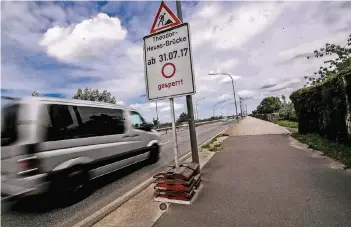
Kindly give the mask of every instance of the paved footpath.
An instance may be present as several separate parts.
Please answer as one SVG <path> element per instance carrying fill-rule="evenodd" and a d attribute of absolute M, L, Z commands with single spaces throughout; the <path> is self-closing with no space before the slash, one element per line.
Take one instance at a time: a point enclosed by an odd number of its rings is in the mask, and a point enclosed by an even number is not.
<path fill-rule="evenodd" d="M 203 188 L 194 204 L 189 206 L 183 205 L 171 204 L 153 225 L 154 227 L 207 226 L 211 227 L 226 226 L 322 226 L 351 226 L 351 173 L 336 167 L 334 162 L 304 147 L 286 134 L 286 129 L 271 123 L 248 117 L 239 124 L 233 126 L 227 133 L 231 136 L 224 141 L 223 151 L 216 153 L 202 170 Z"/>

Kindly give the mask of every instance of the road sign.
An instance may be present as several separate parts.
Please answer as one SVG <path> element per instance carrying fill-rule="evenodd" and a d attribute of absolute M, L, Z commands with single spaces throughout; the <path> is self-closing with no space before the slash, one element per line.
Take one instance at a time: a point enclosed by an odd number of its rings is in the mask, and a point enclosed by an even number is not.
<path fill-rule="evenodd" d="M 163 31 L 144 37 L 144 49 L 145 71 L 146 88 L 148 97 L 149 100 L 162 99 L 187 95 L 195 93 L 195 86 L 193 73 L 189 27 L 188 23 L 185 23 Z"/>
<path fill-rule="evenodd" d="M 150 34 L 155 33 L 168 28 L 173 27 L 177 25 L 181 24 L 181 22 L 178 17 L 174 15 L 172 11 L 168 8 L 166 4 L 162 1 L 159 8 L 153 23 L 152 27 L 150 31 Z"/>

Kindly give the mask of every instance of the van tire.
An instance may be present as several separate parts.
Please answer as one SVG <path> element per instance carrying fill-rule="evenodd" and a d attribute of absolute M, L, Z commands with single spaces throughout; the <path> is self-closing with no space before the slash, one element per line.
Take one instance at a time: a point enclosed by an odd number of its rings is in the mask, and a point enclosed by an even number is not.
<path fill-rule="evenodd" d="M 160 150 L 158 145 L 152 145 L 150 148 L 150 152 L 148 160 L 149 163 L 152 164 L 157 163 L 159 159 L 159 152 L 160 154 L 159 150 Z"/>
<path fill-rule="evenodd" d="M 50 185 L 50 191 L 52 195 L 54 200 L 59 199 L 58 203 L 66 203 L 81 196 L 86 193 L 81 193 L 86 190 L 89 185 L 90 175 L 86 168 L 82 166 L 76 166 L 66 170 L 54 177 L 54 178 Z"/>

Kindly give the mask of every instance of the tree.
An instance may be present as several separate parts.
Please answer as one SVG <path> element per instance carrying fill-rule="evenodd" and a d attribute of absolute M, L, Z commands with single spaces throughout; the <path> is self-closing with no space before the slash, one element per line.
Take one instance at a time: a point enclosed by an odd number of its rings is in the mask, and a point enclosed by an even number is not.
<path fill-rule="evenodd" d="M 156 126 L 160 125 L 159 124 L 159 120 L 154 118 L 153 119 L 153 124 Z"/>
<path fill-rule="evenodd" d="M 93 101 L 104 102 L 115 104 L 116 102 L 116 100 L 114 96 L 113 97 L 109 91 L 108 93 L 105 89 L 103 92 L 99 92 L 99 90 L 97 89 L 93 90 L 89 88 L 85 88 L 83 92 L 83 90 L 79 88 L 77 91 L 77 93 L 71 98 L 76 99 Z"/>
<path fill-rule="evenodd" d="M 326 56 L 336 55 L 336 59 L 324 61 L 324 65 L 319 68 L 318 72 L 315 72 L 315 77 L 310 77 L 306 76 L 304 78 L 308 80 L 306 84 L 313 86 L 322 82 L 329 77 L 333 75 L 346 73 L 351 71 L 351 33 L 347 39 L 345 46 L 338 45 L 326 43 L 324 48 L 320 48 L 320 50 L 314 50 L 314 58 L 320 58 Z M 308 56 L 307 59 L 311 59 L 311 56 Z"/>
<path fill-rule="evenodd" d="M 257 108 L 256 112 L 254 113 L 260 114 L 264 114 L 273 113 L 279 111 L 279 108 L 280 110 L 282 104 L 279 98 L 280 97 L 275 97 L 271 96 L 263 99 Z"/>
<path fill-rule="evenodd" d="M 39 96 L 39 93 L 35 91 L 33 91 L 32 94 L 32 96 Z"/>
<path fill-rule="evenodd" d="M 283 94 L 281 97 L 283 101 L 283 104 L 286 104 L 286 98 Z"/>
<path fill-rule="evenodd" d="M 286 103 L 282 105 L 281 109 L 279 111 L 279 118 L 285 120 L 287 120 L 296 121 L 297 119 L 293 103 L 289 102 L 291 103 Z"/>
<path fill-rule="evenodd" d="M 183 113 L 182 112 L 176 122 L 179 123 L 185 122 L 188 121 L 188 114 L 184 112 Z"/>

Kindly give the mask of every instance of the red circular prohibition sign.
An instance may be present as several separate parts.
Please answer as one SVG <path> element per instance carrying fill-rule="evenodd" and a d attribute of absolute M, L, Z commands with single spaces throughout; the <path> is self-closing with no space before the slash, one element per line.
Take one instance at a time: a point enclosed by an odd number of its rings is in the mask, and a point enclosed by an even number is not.
<path fill-rule="evenodd" d="M 175 72 L 176 72 L 176 68 L 174 64 L 172 63 L 166 63 L 162 68 L 161 72 L 163 76 L 163 77 L 168 78 L 172 78 L 170 77 L 174 76 Z M 173 68 L 173 72 L 169 75 L 167 76 L 164 72 L 165 67 L 167 66 L 169 65 Z"/>

